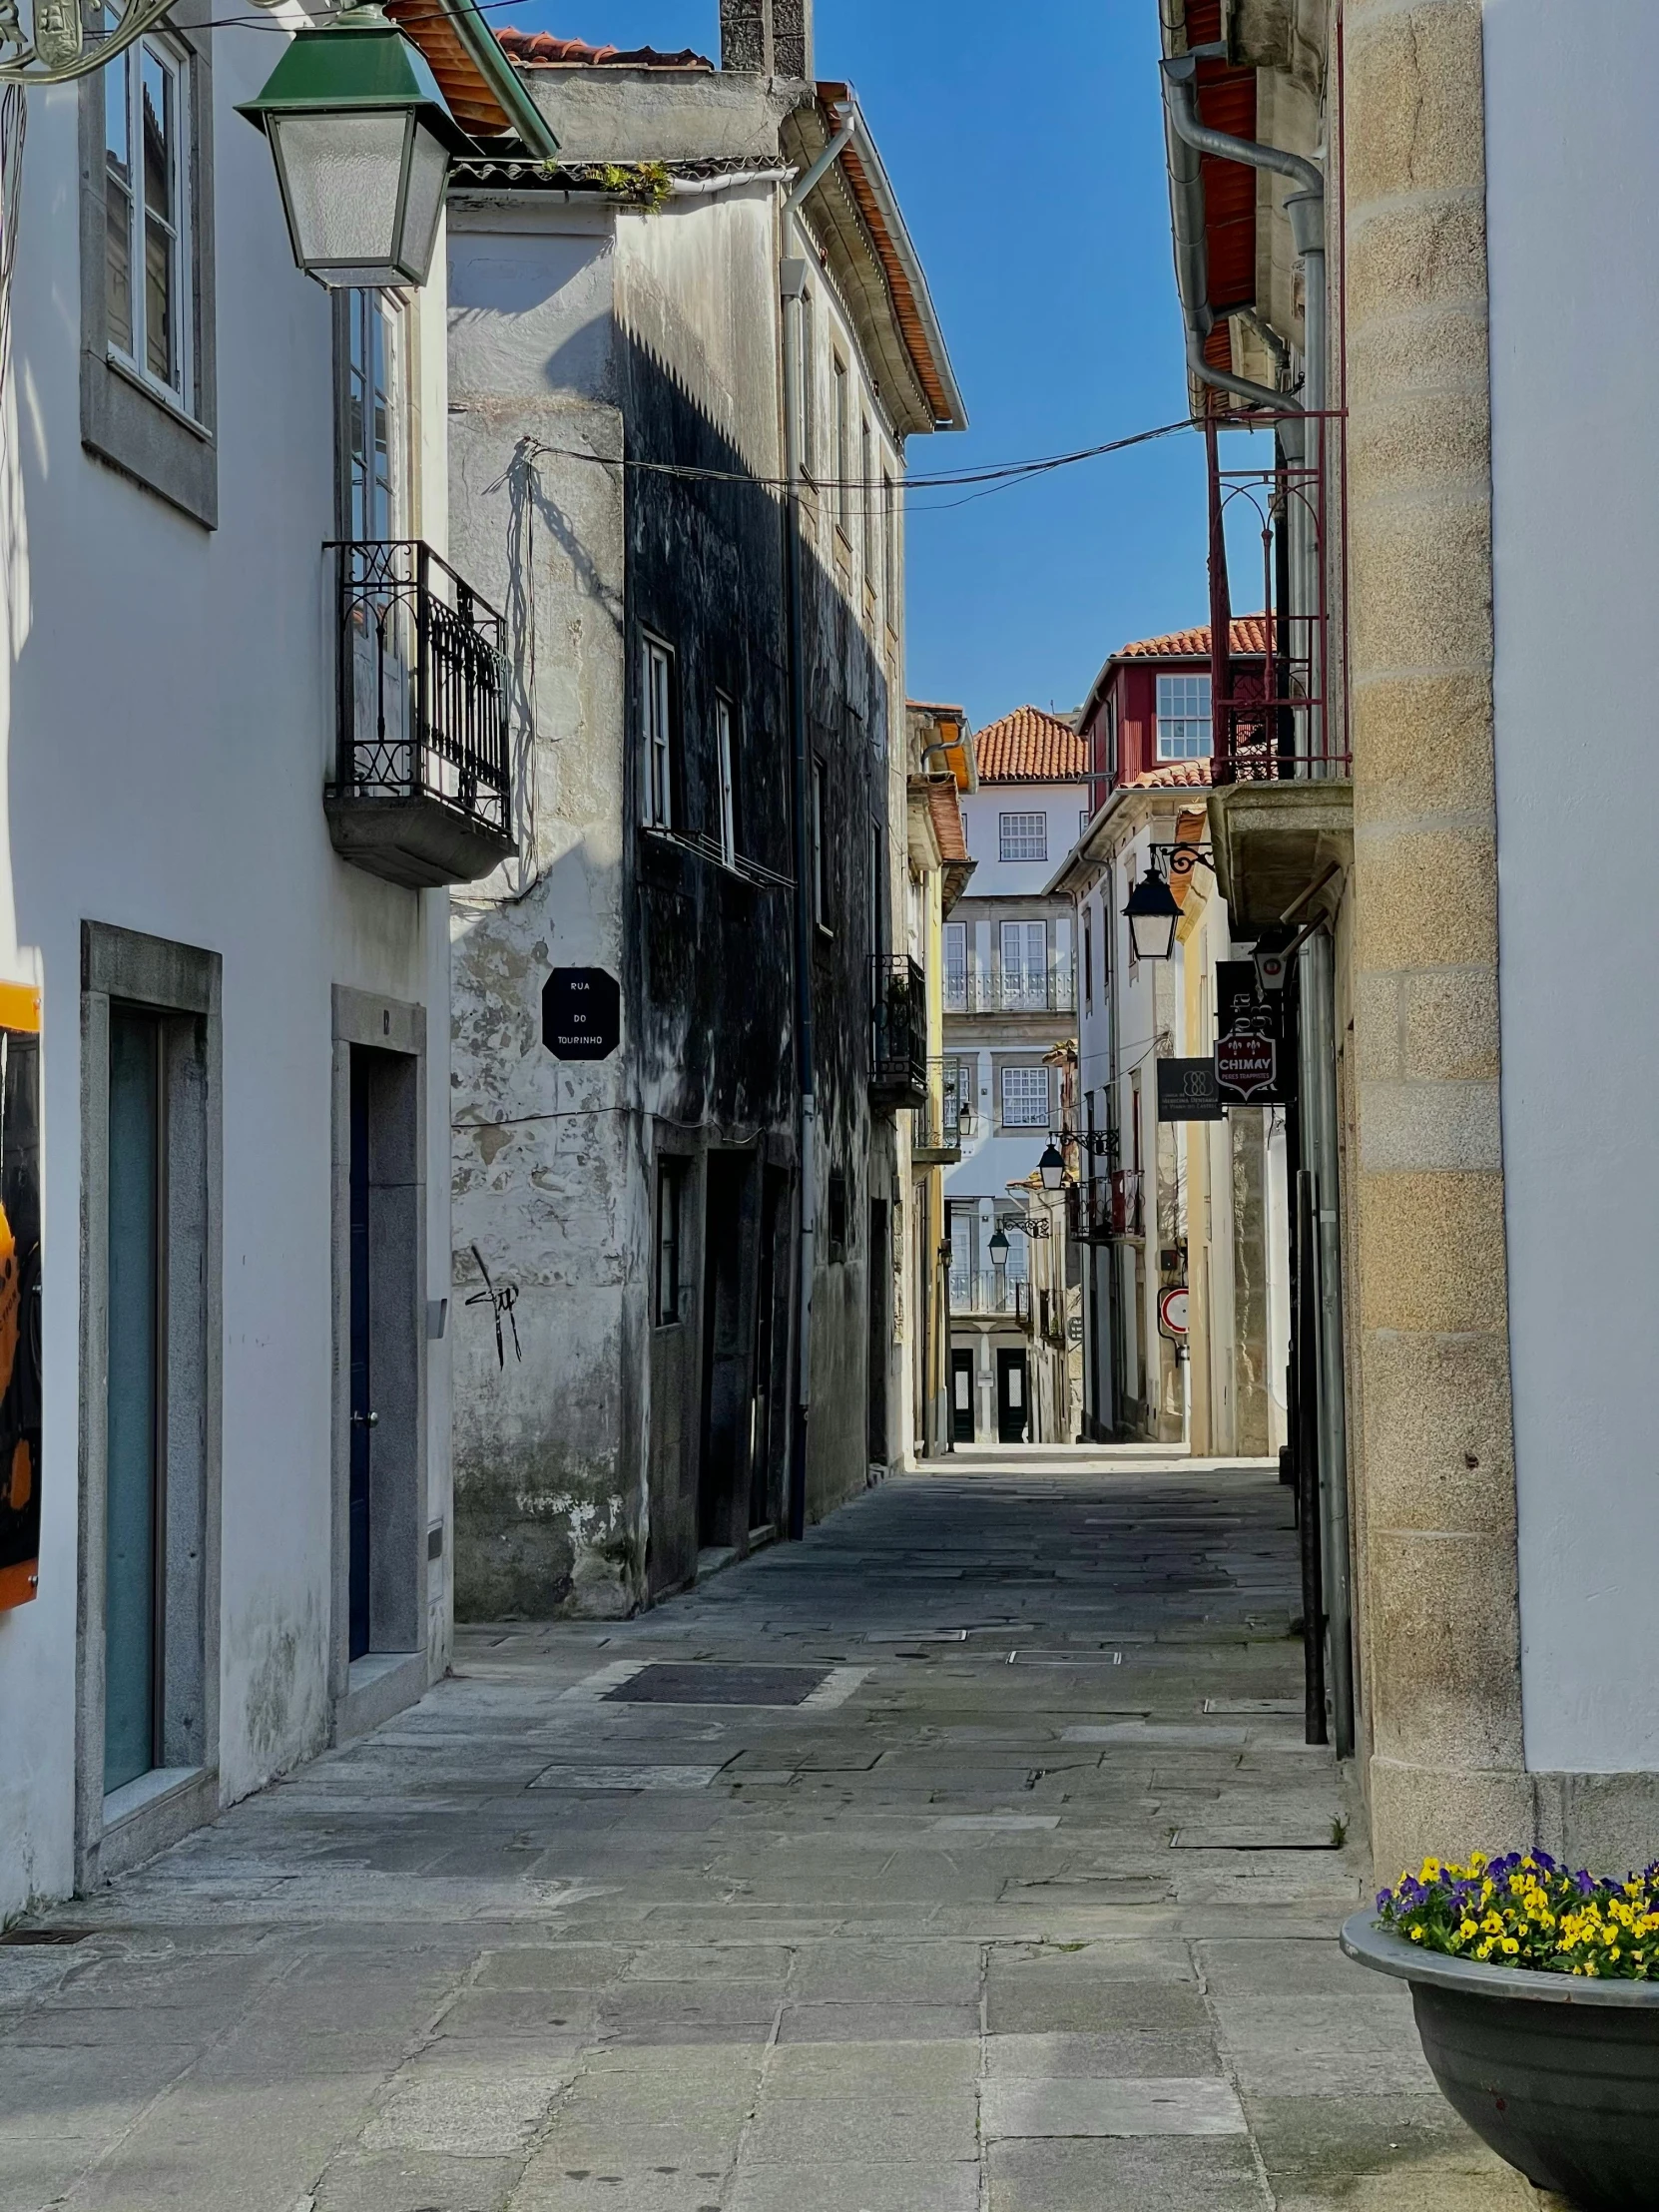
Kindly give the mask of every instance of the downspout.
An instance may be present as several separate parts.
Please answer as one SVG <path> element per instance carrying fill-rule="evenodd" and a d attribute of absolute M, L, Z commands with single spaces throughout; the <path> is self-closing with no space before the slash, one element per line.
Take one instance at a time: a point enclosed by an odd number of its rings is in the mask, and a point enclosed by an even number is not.
<path fill-rule="evenodd" d="M 813 928 L 804 593 L 804 552 L 801 507 L 802 298 L 807 276 L 807 260 L 796 256 L 797 222 L 804 203 L 852 138 L 855 120 L 850 108 L 837 111 L 837 132 L 791 190 L 783 206 L 780 280 L 783 321 L 783 385 L 786 494 L 786 550 L 790 675 L 789 703 L 794 811 L 796 1021 L 798 1092 L 799 1199 L 797 1387 L 791 1428 L 788 1533 L 798 1540 L 806 1524 L 807 1450 L 811 1389 L 811 1324 L 816 1255 L 817 1174 L 814 1015 L 811 960 Z"/>

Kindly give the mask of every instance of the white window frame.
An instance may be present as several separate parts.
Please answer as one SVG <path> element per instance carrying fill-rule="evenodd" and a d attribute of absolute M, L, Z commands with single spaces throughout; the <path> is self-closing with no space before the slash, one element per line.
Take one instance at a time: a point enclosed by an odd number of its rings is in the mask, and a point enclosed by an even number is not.
<path fill-rule="evenodd" d="M 1002 1066 L 999 1078 L 999 1101 L 1001 1125 L 1004 1129 L 1049 1129 L 1051 1098 L 1048 1066 L 1040 1063 L 1036 1065 L 1012 1064 Z M 1034 1117 L 1028 1110 L 1010 1114 L 1010 1104 L 1023 1095 L 1027 1109 L 1037 1103 L 1040 1084 L 1041 1114 Z"/>
<path fill-rule="evenodd" d="M 674 826 L 674 703 L 675 657 L 673 648 L 649 632 L 641 632 L 641 716 L 643 743 L 642 816 L 647 827 L 670 830 Z"/>
<path fill-rule="evenodd" d="M 109 115 L 118 87 L 124 88 L 128 157 L 128 304 L 133 343 L 130 350 L 107 338 L 109 356 L 143 385 L 194 421 L 199 419 L 195 349 L 196 231 L 192 155 L 194 111 L 193 55 L 166 37 L 154 33 L 139 40 L 106 68 L 104 141 L 106 224 L 109 219 Z M 176 353 L 174 378 L 159 377 L 149 365 L 145 185 L 143 139 L 143 79 L 146 60 L 155 64 L 168 79 L 173 106 L 175 153 L 171 206 L 163 219 L 172 243 Z M 106 237 L 106 288 L 109 245 Z"/>
<path fill-rule="evenodd" d="M 999 812 L 998 821 L 999 862 L 1009 864 L 1046 861 L 1048 857 L 1047 813 L 1033 812 Z"/>
<path fill-rule="evenodd" d="M 884 467 L 882 473 L 883 520 L 882 525 L 882 544 L 883 606 L 888 629 L 896 633 L 899 626 L 899 501 L 897 479 Z"/>
<path fill-rule="evenodd" d="M 803 288 L 800 304 L 800 360 L 801 462 L 803 473 L 816 483 L 819 463 L 817 393 L 816 308 L 811 288 Z"/>
<path fill-rule="evenodd" d="M 999 927 L 999 953 L 1001 965 L 1001 1003 L 1003 1010 L 1046 1010 L 1049 1002 L 1049 934 L 1047 921 L 1003 920 Z M 1010 959 L 1010 945 L 1016 949 Z"/>
<path fill-rule="evenodd" d="M 875 440 L 871 421 L 866 413 L 860 416 L 860 502 L 863 521 L 861 553 L 864 585 L 871 596 L 878 599 L 880 575 L 877 527 Z"/>
<path fill-rule="evenodd" d="M 966 1012 L 968 1007 L 968 961 L 967 928 L 964 922 L 946 920 L 942 926 L 943 973 L 942 978 L 942 1003 L 944 1012 Z"/>
<path fill-rule="evenodd" d="M 1211 677 L 1205 673 L 1160 673 L 1156 680 L 1156 755 L 1161 763 L 1211 758 L 1212 749 L 1212 704 Z"/>
<path fill-rule="evenodd" d="M 716 693 L 716 735 L 719 815 L 718 830 L 722 860 L 728 866 L 733 866 L 736 858 L 736 800 L 734 774 L 734 734 L 735 712 L 732 701 L 724 694 Z"/>
<path fill-rule="evenodd" d="M 850 489 L 851 395 L 849 366 L 838 351 L 832 351 L 833 439 L 834 498 L 833 509 L 836 526 L 850 546 Z"/>

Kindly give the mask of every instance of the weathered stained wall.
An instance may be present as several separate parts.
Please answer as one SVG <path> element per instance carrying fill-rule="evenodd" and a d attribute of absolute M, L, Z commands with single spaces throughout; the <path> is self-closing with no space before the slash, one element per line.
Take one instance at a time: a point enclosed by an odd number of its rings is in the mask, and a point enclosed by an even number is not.
<path fill-rule="evenodd" d="M 630 1180 L 624 1056 L 593 1065 L 555 1062 L 541 1042 L 541 990 L 553 965 L 596 965 L 620 975 L 623 962 L 624 500 L 621 471 L 588 457 L 621 451 L 620 383 L 612 311 L 615 257 L 611 211 L 542 201 L 534 212 L 504 204 L 453 207 L 450 233 L 451 516 L 456 562 L 510 618 L 522 854 L 494 882 L 458 893 L 453 904 L 456 1605 L 473 1616 L 577 1610 L 625 1611 L 640 1595 L 640 1501 L 628 1495 L 628 1427 L 642 1412 L 624 1399 L 624 1344 L 641 1322 L 626 1309 L 649 1233 Z M 479 1263 L 497 1290 L 517 1296 L 498 1352 L 494 1308 Z M 625 1040 L 636 1008 L 623 1005 Z"/>
<path fill-rule="evenodd" d="M 452 527 L 481 588 L 511 611 L 521 696 L 518 740 L 530 817 L 522 859 L 456 907 L 457 1602 L 469 1614 L 623 1613 L 690 1578 L 701 1544 L 735 1542 L 784 1511 L 795 1163 L 791 809 L 779 427 L 776 187 L 735 179 L 722 192 L 673 199 L 656 215 L 551 193 L 469 198 L 453 215 Z M 869 1196 L 867 867 L 872 826 L 884 825 L 886 689 L 833 578 L 808 561 L 813 738 L 829 769 L 832 919 L 815 949 L 822 1143 L 808 1509 L 815 1518 L 864 1481 Z M 620 978 L 622 1048 L 599 1064 L 558 1063 L 541 1043 L 540 994 L 551 967 L 594 964 Z M 642 638 L 646 631 L 674 649 L 678 699 L 674 835 L 641 827 Z M 685 1163 L 684 1314 L 665 1325 L 653 1314 L 654 1193 L 665 1156 Z M 734 709 L 738 868 L 720 864 L 716 698 Z M 824 1233 L 830 1166 L 847 1177 L 848 1254 L 831 1265 Z M 516 1300 L 502 1353 L 479 1261 Z M 763 1384 L 767 1415 L 756 1469 L 741 1415 Z"/>

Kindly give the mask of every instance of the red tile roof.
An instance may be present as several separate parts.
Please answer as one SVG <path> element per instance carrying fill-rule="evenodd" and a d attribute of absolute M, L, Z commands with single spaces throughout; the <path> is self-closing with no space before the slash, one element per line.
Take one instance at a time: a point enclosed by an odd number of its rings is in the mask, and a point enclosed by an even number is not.
<path fill-rule="evenodd" d="M 580 40 L 561 38 L 547 32 L 525 32 L 502 26 L 495 34 L 503 50 L 516 65 L 534 67 L 584 67 L 601 66 L 655 69 L 693 69 L 709 71 L 714 67 L 708 58 L 691 49 L 670 53 L 647 47 L 625 50 L 610 46 L 594 46 Z"/>
<path fill-rule="evenodd" d="M 966 861 L 968 857 L 959 800 L 953 777 L 936 775 L 927 777 L 927 805 L 942 862 Z"/>
<path fill-rule="evenodd" d="M 1207 758 L 1162 763 L 1134 778 L 1129 788 L 1142 789 L 1209 788 L 1213 782 L 1211 761 Z"/>
<path fill-rule="evenodd" d="M 1088 773 L 1087 743 L 1068 721 L 1027 704 L 980 730 L 974 739 L 980 784 L 1080 782 Z"/>
<path fill-rule="evenodd" d="M 1119 648 L 1115 658 L 1208 658 L 1211 650 L 1211 630 L 1207 625 L 1128 643 Z M 1233 617 L 1231 625 L 1231 650 L 1235 655 L 1264 655 L 1269 647 L 1266 615 Z"/>

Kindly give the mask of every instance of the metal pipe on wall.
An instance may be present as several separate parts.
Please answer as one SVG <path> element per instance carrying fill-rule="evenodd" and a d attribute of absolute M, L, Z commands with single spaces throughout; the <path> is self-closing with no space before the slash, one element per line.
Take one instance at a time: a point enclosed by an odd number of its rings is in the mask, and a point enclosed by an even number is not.
<path fill-rule="evenodd" d="M 1351 1574 L 1343 1324 L 1343 1289 L 1339 1205 L 1339 1152 L 1333 943 L 1327 929 L 1310 935 L 1299 954 L 1301 1130 L 1305 1164 L 1313 1175 L 1318 1306 L 1318 1407 L 1323 1579 L 1328 1618 L 1329 1682 L 1338 1758 L 1352 1757 L 1355 1745 Z"/>

